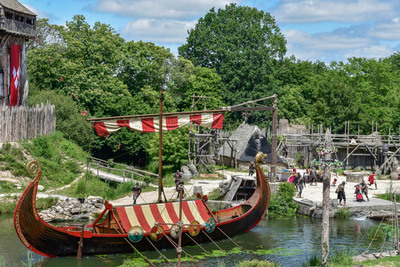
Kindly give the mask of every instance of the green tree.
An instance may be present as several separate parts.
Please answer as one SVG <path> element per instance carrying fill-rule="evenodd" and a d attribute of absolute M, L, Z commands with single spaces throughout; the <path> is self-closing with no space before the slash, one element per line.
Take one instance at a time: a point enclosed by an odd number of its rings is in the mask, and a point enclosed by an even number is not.
<path fill-rule="evenodd" d="M 194 29 L 190 30 L 186 43 L 178 49 L 181 56 L 192 61 L 195 65 L 215 69 L 222 79 L 225 99 L 228 104 L 241 102 L 245 99 L 253 99 L 273 93 L 277 85 L 275 77 L 280 65 L 280 61 L 286 52 L 286 41 L 274 19 L 270 14 L 255 8 L 239 6 L 231 4 L 217 11 L 213 7 L 204 18 L 200 18 Z"/>
<path fill-rule="evenodd" d="M 32 106 L 43 103 L 43 98 L 51 104 L 55 105 L 56 125 L 56 130 L 62 132 L 64 137 L 65 138 L 73 141 L 86 150 L 88 146 L 92 132 L 91 126 L 80 113 L 81 111 L 76 103 L 72 99 L 70 96 L 65 96 L 57 94 L 53 91 L 47 90 L 49 91 L 40 91 L 36 93 L 29 97 L 28 101 L 28 105 Z"/>

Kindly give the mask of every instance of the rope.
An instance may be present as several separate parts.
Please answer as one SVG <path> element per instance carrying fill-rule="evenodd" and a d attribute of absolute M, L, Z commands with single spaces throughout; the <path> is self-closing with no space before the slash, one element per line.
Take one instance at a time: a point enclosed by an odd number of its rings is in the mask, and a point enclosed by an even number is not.
<path fill-rule="evenodd" d="M 177 244 L 168 236 L 164 233 L 163 234 L 172 245 L 177 249 L 179 248 L 178 244 Z M 182 251 L 183 252 L 192 259 L 196 259 L 188 253 L 181 247 Z"/>
<path fill-rule="evenodd" d="M 233 244 L 237 246 L 237 247 L 242 249 L 242 247 L 240 246 L 232 239 L 225 233 L 224 233 L 222 229 L 218 228 L 216 228 L 222 232 L 220 233 L 223 233 Z"/>
<path fill-rule="evenodd" d="M 204 231 L 203 232 L 215 246 L 220 250 L 224 252 L 227 252 L 224 250 L 215 243 L 215 241 L 213 241 L 211 237 Z"/>
<path fill-rule="evenodd" d="M 135 246 L 133 246 L 124 236 L 124 239 L 135 251 L 137 253 L 148 263 L 152 266 L 155 266 L 150 260 L 139 251 L 137 250 Z M 121 234 L 119 230 L 113 226 L 114 229 L 120 234 Z"/>
<path fill-rule="evenodd" d="M 171 262 L 160 252 L 147 236 L 145 236 L 146 239 L 152 246 L 160 255 L 163 259 L 164 258 L 167 263 L 171 264 Z"/>
<path fill-rule="evenodd" d="M 184 233 L 199 247 L 206 253 L 208 254 L 212 254 L 206 250 L 197 242 L 186 232 Z"/>
<path fill-rule="evenodd" d="M 382 224 L 385 217 L 384 215 L 379 225 L 377 230 L 376 231 L 367 248 L 361 255 L 363 255 L 368 252 L 370 247 L 376 236 L 378 231 L 379 231 L 380 228 Z"/>

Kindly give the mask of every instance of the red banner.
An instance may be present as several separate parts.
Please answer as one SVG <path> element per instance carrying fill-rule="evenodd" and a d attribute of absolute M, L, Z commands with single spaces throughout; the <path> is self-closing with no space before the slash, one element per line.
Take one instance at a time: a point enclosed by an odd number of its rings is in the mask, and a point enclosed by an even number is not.
<path fill-rule="evenodd" d="M 11 46 L 10 71 L 10 82 L 11 80 L 10 87 L 10 106 L 14 106 L 18 105 L 18 91 L 19 85 L 20 65 L 20 46 L 18 45 L 13 45 Z"/>

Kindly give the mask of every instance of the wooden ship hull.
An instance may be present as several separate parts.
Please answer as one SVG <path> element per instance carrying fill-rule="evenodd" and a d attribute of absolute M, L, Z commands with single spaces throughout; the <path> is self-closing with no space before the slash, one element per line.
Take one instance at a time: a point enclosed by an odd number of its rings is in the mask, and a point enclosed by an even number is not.
<path fill-rule="evenodd" d="M 14 216 L 14 223 L 17 234 L 24 245 L 31 250 L 46 257 L 77 255 L 80 241 L 82 242 L 81 251 L 83 255 L 127 253 L 135 250 L 146 251 L 175 247 L 172 241 L 179 242 L 170 238 L 169 229 L 172 223 L 176 224 L 178 220 L 174 212 L 179 202 L 175 202 L 115 207 L 106 202 L 104 211 L 92 224 L 83 226 L 52 226 L 41 219 L 36 209 L 36 195 L 41 173 L 40 167 L 35 178 L 28 186 L 18 201 Z M 198 244 L 226 238 L 239 233 L 247 232 L 258 224 L 266 214 L 270 201 L 270 187 L 265 175 L 260 168 L 256 165 L 257 186 L 253 195 L 245 202 L 239 206 L 223 210 L 211 212 L 204 199 L 182 201 L 183 212 L 186 222 L 190 224 L 193 218 L 200 222 L 201 231 L 195 236 L 188 235 L 189 227 L 184 227 L 182 235 L 182 246 Z M 144 229 L 144 236 L 139 242 L 132 242 L 128 237 L 129 228 L 135 226 L 136 223 Z M 153 241 L 150 237 L 150 227 L 157 224 L 165 227 L 164 236 L 157 241 Z M 154 221 L 150 220 L 151 214 L 146 214 L 146 210 L 157 213 L 157 207 L 160 212 L 162 205 L 168 210 L 169 216 L 154 216 Z M 205 222 L 207 218 L 213 218 L 216 222 L 214 231 L 206 233 Z"/>

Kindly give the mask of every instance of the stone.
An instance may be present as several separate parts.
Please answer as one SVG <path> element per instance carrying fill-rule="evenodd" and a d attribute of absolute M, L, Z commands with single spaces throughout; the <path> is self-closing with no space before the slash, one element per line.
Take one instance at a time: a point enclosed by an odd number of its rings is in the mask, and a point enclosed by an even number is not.
<path fill-rule="evenodd" d="M 346 181 L 349 182 L 353 182 L 358 183 L 362 182 L 363 178 L 363 175 L 359 173 L 349 173 L 347 176 L 347 177 Z"/>
<path fill-rule="evenodd" d="M 43 191 L 44 190 L 44 186 L 40 185 L 37 186 L 39 187 L 37 187 L 39 191 Z"/>

